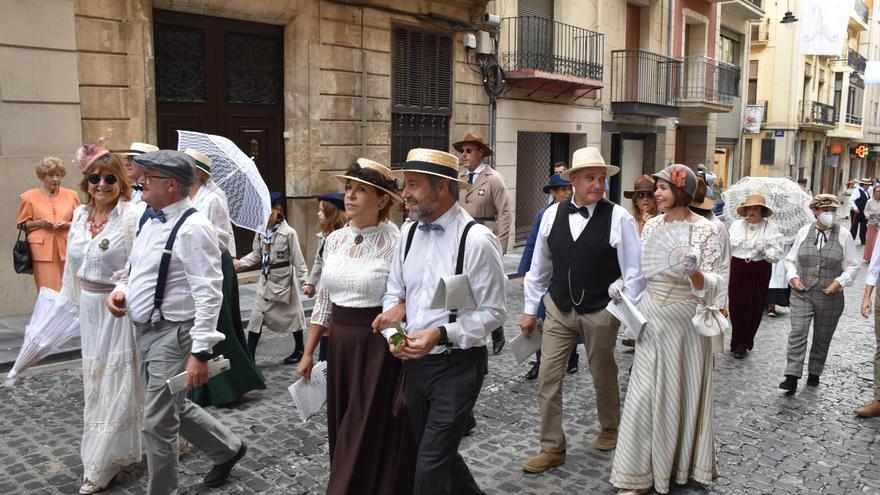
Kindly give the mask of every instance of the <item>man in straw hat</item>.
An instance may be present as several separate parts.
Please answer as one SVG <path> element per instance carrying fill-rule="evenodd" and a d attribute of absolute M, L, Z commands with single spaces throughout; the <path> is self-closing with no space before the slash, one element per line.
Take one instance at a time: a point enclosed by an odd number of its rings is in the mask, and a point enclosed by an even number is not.
<path fill-rule="evenodd" d="M 872 197 L 871 189 L 872 181 L 866 177 L 858 181 L 858 187 L 850 197 L 850 209 L 852 213 L 851 229 L 850 230 L 853 240 L 858 236 L 862 245 L 866 244 L 867 224 L 867 218 L 864 213 L 868 200 Z"/>
<path fill-rule="evenodd" d="M 414 494 L 482 493 L 458 451 L 459 444 L 469 425 L 488 365 L 485 343 L 488 333 L 503 324 L 507 315 L 505 297 L 506 279 L 498 240 L 486 226 L 478 224 L 458 203 L 459 188 L 468 186 L 458 180 L 458 158 L 448 153 L 427 149 L 414 149 L 409 152 L 405 166 L 403 196 L 413 223 L 403 229 L 392 263 L 383 305 L 385 312 L 374 320 L 374 330 L 386 329 L 396 322 L 405 320 L 408 339 L 399 347 L 390 347 L 394 355 L 405 361 L 407 377 L 405 384 L 406 404 L 418 445 Z M 464 273 L 467 287 L 473 295 L 473 307 L 433 309 L 432 301 L 441 278 Z"/>
<path fill-rule="evenodd" d="M 617 166 L 606 165 L 597 148 L 587 147 L 574 152 L 571 168 L 561 175 L 572 182 L 574 193 L 572 198 L 549 207 L 542 218 L 531 266 L 525 278 L 524 293 L 524 311 L 520 325 L 524 334 L 529 335 L 537 326 L 536 313 L 542 297 L 547 309 L 542 338 L 542 363 L 539 373 L 539 402 L 541 414 L 541 452 L 523 463 L 524 471 L 539 473 L 565 462 L 566 444 L 562 423 L 562 386 L 566 363 L 577 338 L 583 337 L 596 393 L 599 424 L 599 433 L 592 443 L 599 450 L 610 450 L 616 447 L 620 415 L 618 373 L 614 352 L 619 324 L 605 309 L 612 298 L 619 298 L 621 293 L 634 300 L 641 298 L 646 284 L 640 265 L 641 245 L 635 221 L 627 210 L 604 199 L 607 178 L 620 170 Z"/>
<path fill-rule="evenodd" d="M 466 182 L 472 186 L 468 188 L 460 188 L 460 204 L 474 220 L 486 226 L 497 236 L 502 249 L 502 253 L 506 252 L 510 231 L 511 217 L 506 184 L 501 174 L 483 162 L 484 158 L 491 156 L 493 152 L 479 132 L 470 132 L 460 141 L 453 143 L 453 147 L 461 154 L 461 163 L 466 169 L 459 174 L 459 180 Z M 498 355 L 505 344 L 503 328 L 498 328 L 492 331 L 493 353 Z"/>
<path fill-rule="evenodd" d="M 209 220 L 193 208 L 187 194 L 195 179 L 192 158 L 179 151 L 161 150 L 136 156 L 133 162 L 143 169 L 138 181 L 144 186 L 143 200 L 149 205 L 132 247 L 130 274 L 108 297 L 107 306 L 115 317 L 129 316 L 136 329 L 140 363 L 145 385 L 144 419 L 142 429 L 148 469 L 147 494 L 176 493 L 178 485 L 178 434 L 205 453 L 214 465 L 203 481 L 209 487 L 221 486 L 226 481 L 234 465 L 246 454 L 247 447 L 231 430 L 186 398 L 184 390 L 172 395 L 165 381 L 183 371 L 187 371 L 187 388 L 195 388 L 208 380 L 208 364 L 214 345 L 225 337 L 216 330 L 222 301 L 220 255 L 216 233 Z"/>
<path fill-rule="evenodd" d="M 128 152 L 122 153 L 124 157 L 124 164 L 128 176 L 132 183 L 132 189 L 131 202 L 135 204 L 142 204 L 143 202 L 141 198 L 143 187 L 137 180 L 142 173 L 142 169 L 134 164 L 133 157 L 146 153 L 157 151 L 160 149 L 154 145 L 138 142 L 131 142 Z"/>
<path fill-rule="evenodd" d="M 809 205 L 817 222 L 806 225 L 800 229 L 785 260 L 786 272 L 792 289 L 790 318 L 791 328 L 788 339 L 787 362 L 784 374 L 786 379 L 778 386 L 789 394 L 793 394 L 802 375 L 810 327 L 813 326 L 813 335 L 808 364 L 807 386 L 818 386 L 832 338 L 844 308 L 843 288 L 852 285 L 859 271 L 860 263 L 853 239 L 842 227 L 834 222 L 839 200 L 831 194 L 818 194 L 812 200 Z"/>

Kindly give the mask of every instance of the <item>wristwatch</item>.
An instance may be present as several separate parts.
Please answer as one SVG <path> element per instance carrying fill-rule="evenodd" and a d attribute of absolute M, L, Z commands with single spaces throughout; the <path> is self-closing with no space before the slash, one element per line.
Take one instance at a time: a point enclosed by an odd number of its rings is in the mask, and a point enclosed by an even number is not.
<path fill-rule="evenodd" d="M 204 363 L 208 361 L 212 358 L 212 354 L 210 352 L 206 351 L 200 351 L 202 352 L 192 353 L 191 355 L 201 362 Z"/>
<path fill-rule="evenodd" d="M 445 326 L 441 326 L 437 327 L 440 332 L 440 337 L 438 341 L 438 345 L 449 346 L 450 344 Z"/>

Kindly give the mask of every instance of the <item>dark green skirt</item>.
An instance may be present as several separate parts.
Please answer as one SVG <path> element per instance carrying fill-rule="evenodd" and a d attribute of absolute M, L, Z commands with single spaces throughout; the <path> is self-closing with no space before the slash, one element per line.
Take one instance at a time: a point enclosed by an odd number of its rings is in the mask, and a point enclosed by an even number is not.
<path fill-rule="evenodd" d="M 230 361 L 231 369 L 210 379 L 206 384 L 191 390 L 188 394 L 189 399 L 202 406 L 227 404 L 238 401 L 244 394 L 252 390 L 266 388 L 263 376 L 248 353 L 241 320 L 237 277 L 233 266 L 232 259 L 226 250 L 222 252 L 223 291 L 223 301 L 218 322 L 218 331 L 224 334 L 225 339 L 214 346 L 213 355 L 222 355 Z"/>

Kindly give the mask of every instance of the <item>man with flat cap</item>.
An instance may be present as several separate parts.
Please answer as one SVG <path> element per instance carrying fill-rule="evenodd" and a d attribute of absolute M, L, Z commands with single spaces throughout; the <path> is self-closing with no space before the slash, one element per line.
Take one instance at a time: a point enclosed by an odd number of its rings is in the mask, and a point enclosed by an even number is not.
<path fill-rule="evenodd" d="M 142 187 L 137 180 L 142 172 L 141 168 L 136 166 L 133 161 L 133 157 L 146 153 L 157 151 L 160 149 L 152 144 L 137 142 L 131 142 L 128 152 L 122 153 L 124 157 L 124 165 L 128 176 L 132 184 L 132 192 L 130 201 L 134 204 L 143 204 L 142 195 Z"/>
<path fill-rule="evenodd" d="M 479 132 L 470 132 L 461 140 L 452 145 L 461 155 L 461 163 L 466 169 L 459 174 L 459 180 L 470 184 L 470 188 L 460 188 L 460 204 L 475 221 L 488 227 L 498 239 L 502 249 L 502 254 L 507 251 L 511 222 L 511 216 L 506 183 L 500 174 L 482 160 L 494 153 Z M 492 331 L 493 353 L 498 355 L 505 343 L 503 328 L 499 328 Z"/>
<path fill-rule="evenodd" d="M 143 199 L 149 206 L 142 218 L 130 257 L 130 271 L 127 280 L 120 282 L 107 300 L 108 309 L 117 317 L 128 314 L 136 329 L 141 369 L 145 384 L 144 418 L 142 427 L 149 477 L 147 492 L 152 495 L 178 493 L 178 434 L 205 453 L 215 465 L 203 479 L 208 488 L 223 485 L 237 460 L 243 457 L 247 449 L 244 443 L 228 428 L 186 398 L 184 390 L 172 395 L 165 381 L 182 372 L 187 371 L 187 389 L 199 386 L 208 380 L 208 364 L 213 346 L 225 337 L 216 330 L 222 299 L 222 276 L 217 235 L 210 221 L 193 207 L 188 195 L 194 182 L 193 159 L 178 151 L 161 150 L 134 156 L 134 163 L 142 169 L 138 181 L 143 187 Z"/>

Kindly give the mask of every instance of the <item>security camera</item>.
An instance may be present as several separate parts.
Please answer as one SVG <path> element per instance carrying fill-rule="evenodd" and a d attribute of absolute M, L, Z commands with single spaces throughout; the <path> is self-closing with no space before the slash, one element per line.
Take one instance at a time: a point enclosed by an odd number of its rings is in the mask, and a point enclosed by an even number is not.
<path fill-rule="evenodd" d="M 496 27 L 500 25 L 501 19 L 498 15 L 490 13 L 485 13 L 483 17 L 484 23 L 491 27 Z"/>

